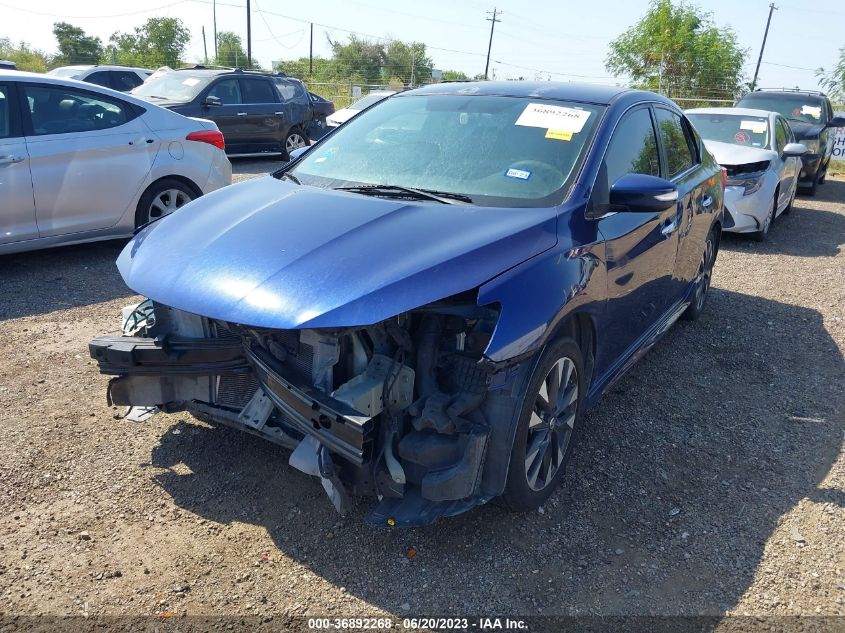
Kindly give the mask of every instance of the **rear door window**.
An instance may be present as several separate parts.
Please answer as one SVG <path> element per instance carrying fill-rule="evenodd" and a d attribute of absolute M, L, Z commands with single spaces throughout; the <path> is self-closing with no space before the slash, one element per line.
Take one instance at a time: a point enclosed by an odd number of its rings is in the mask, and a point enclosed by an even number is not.
<path fill-rule="evenodd" d="M 274 97 L 272 83 L 264 79 L 251 78 L 241 79 L 243 102 L 249 104 L 257 104 L 276 103 L 278 100 Z"/>
<path fill-rule="evenodd" d="M 694 149 L 691 134 L 681 117 L 676 113 L 660 108 L 655 109 L 658 128 L 666 159 L 668 178 L 673 178 L 687 170 L 697 163 L 697 154 Z"/>
<path fill-rule="evenodd" d="M 296 90 L 293 83 L 280 78 L 274 79 L 274 84 L 283 103 L 293 100 L 296 95 Z"/>
<path fill-rule="evenodd" d="M 237 79 L 226 79 L 218 82 L 212 87 L 207 96 L 218 97 L 223 105 L 233 105 L 243 103 L 239 83 Z"/>

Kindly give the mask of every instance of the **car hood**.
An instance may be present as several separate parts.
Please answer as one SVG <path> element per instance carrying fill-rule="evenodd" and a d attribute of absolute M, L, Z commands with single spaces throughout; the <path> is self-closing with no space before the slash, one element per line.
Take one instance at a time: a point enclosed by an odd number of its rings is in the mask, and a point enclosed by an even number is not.
<path fill-rule="evenodd" d="M 279 329 L 358 326 L 375 323 L 400 313 L 473 288 L 516 265 L 556 245 L 556 210 L 552 208 L 495 208 L 386 199 L 297 185 L 268 176 L 225 188 L 201 198 L 137 233 L 118 258 L 118 268 L 129 288 L 163 304 L 195 314 L 246 325 Z"/>
<path fill-rule="evenodd" d="M 349 108 L 345 108 L 336 111 L 328 117 L 330 121 L 338 125 L 345 122 L 360 113 L 362 111 L 358 110 Z"/>
<path fill-rule="evenodd" d="M 790 119 L 789 124 L 796 138 L 796 142 L 800 142 L 804 139 L 817 139 L 825 128 L 825 126 L 821 124 L 816 124 L 791 120 Z"/>
<path fill-rule="evenodd" d="M 161 107 L 171 109 L 187 106 L 189 104 L 182 101 L 178 101 L 147 96 L 141 96 L 130 93 L 134 97 Z"/>
<path fill-rule="evenodd" d="M 773 160 L 777 158 L 777 154 L 774 150 L 737 145 L 721 142 L 708 140 L 704 140 L 706 148 L 712 153 L 716 160 L 721 165 L 738 165 Z"/>

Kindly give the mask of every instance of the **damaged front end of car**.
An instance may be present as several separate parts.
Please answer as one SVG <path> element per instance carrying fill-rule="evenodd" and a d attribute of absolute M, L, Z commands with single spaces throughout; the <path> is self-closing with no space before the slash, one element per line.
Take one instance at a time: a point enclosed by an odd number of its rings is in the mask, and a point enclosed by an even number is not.
<path fill-rule="evenodd" d="M 231 426 L 293 449 L 289 464 L 320 479 L 337 511 L 345 513 L 351 496 L 373 496 L 379 500 L 366 519 L 378 526 L 417 526 L 460 513 L 502 493 L 515 421 L 511 417 L 519 364 L 493 364 L 484 355 L 499 318 L 498 305 L 478 306 L 478 291 L 469 291 L 404 313 L 372 325 L 329 329 L 272 329 L 246 326 L 198 316 L 149 301 L 128 312 L 130 325 L 123 328 L 128 335 L 95 338 L 89 348 L 102 373 L 110 375 L 109 398 L 114 405 L 156 407 L 169 412 L 186 410 L 202 420 Z"/>

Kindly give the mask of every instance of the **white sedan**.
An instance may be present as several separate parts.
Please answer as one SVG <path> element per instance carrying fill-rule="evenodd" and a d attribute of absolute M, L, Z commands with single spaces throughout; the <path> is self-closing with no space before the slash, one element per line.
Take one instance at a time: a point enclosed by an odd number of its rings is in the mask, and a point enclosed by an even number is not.
<path fill-rule="evenodd" d="M 193 199 L 231 183 L 231 166 L 224 152 L 224 139 L 214 122 L 188 118 L 123 93 L 74 80 L 67 80 L 38 74 L 0 70 L 0 254 L 82 242 L 129 237 L 137 227 L 176 210 Z"/>
<path fill-rule="evenodd" d="M 765 240 L 775 217 L 791 210 L 796 193 L 801 166 L 800 156 L 807 152 L 806 147 L 795 142 L 793 133 L 786 119 L 776 112 L 741 108 L 699 108 L 685 111 L 687 116 L 703 139 L 706 146 L 727 173 L 727 186 L 724 197 L 725 219 L 723 230 L 748 234 L 760 241 Z"/>

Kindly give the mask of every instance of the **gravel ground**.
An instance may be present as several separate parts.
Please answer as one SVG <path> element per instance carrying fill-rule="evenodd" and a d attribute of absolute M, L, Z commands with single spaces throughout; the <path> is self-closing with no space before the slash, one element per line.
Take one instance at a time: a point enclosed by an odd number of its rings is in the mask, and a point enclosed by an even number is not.
<path fill-rule="evenodd" d="M 318 482 L 286 466 L 287 452 L 237 431 L 213 428 L 184 415 L 160 415 L 145 424 L 126 423 L 105 401 L 106 382 L 87 355 L 89 338 L 117 330 L 119 308 L 135 299 L 114 269 L 121 243 L 103 243 L 0 258 L 0 427 L 0 593 L 4 614 L 229 614 L 274 616 L 277 623 L 292 615 L 577 614 L 845 615 L 845 394 L 843 390 L 845 335 L 845 182 L 828 182 L 815 198 L 799 198 L 793 213 L 778 220 L 767 244 L 727 237 L 722 245 L 706 315 L 698 323 L 679 323 L 588 415 L 561 489 L 540 512 L 515 516 L 491 505 L 421 530 L 379 531 L 363 526 L 364 503 L 344 519 L 337 518 Z M 236 162 L 239 178 L 270 170 L 275 161 Z"/>

